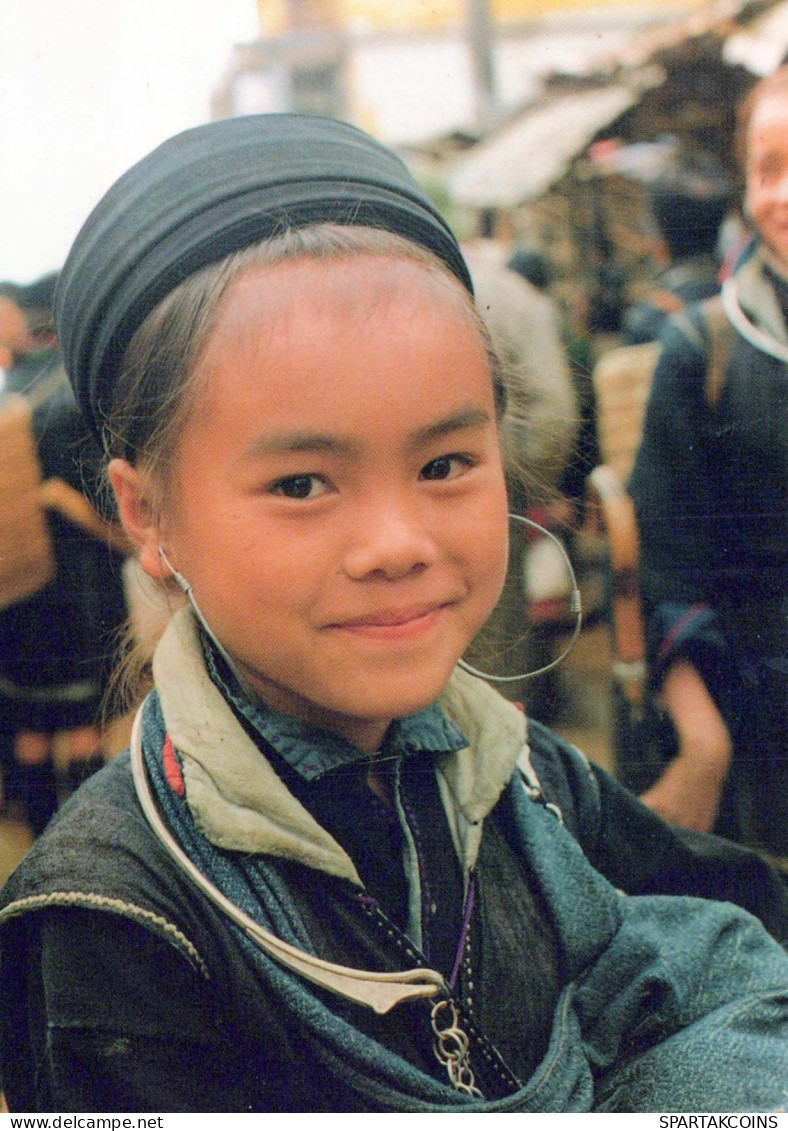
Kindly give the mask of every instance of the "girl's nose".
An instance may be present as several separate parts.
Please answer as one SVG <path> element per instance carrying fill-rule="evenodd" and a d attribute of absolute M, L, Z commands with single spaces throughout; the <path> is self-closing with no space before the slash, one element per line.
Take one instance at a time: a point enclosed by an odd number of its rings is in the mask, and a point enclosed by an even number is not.
<path fill-rule="evenodd" d="M 437 560 L 437 548 L 435 539 L 418 507 L 389 503 L 364 509 L 357 519 L 350 543 L 345 551 L 343 563 L 346 574 L 354 579 L 360 580 L 372 576 L 395 580 L 424 569 Z"/>

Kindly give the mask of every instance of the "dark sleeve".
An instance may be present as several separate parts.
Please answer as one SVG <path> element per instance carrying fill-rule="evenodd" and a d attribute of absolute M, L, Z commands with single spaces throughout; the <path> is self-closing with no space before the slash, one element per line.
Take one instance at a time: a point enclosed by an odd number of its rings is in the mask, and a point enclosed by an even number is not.
<path fill-rule="evenodd" d="M 663 602 L 652 611 L 646 626 L 646 654 L 650 685 L 653 690 L 657 690 L 671 665 L 680 660 L 686 660 L 696 668 L 730 730 L 735 734 L 745 711 L 748 693 L 736 658 L 715 611 L 705 605 L 683 605 L 672 602 Z"/>
<path fill-rule="evenodd" d="M 662 351 L 656 368 L 645 415 L 642 437 L 629 485 L 636 512 L 640 537 L 641 585 L 646 605 L 652 609 L 665 600 L 689 605 L 705 601 L 707 572 L 714 563 L 714 532 L 713 461 L 710 446 L 712 423 L 705 395 L 706 356 L 700 343 L 691 342 L 677 324 L 669 323 L 662 337 Z"/>
<path fill-rule="evenodd" d="M 152 1112 L 200 1112 L 239 1110 L 239 1099 L 234 1094 L 229 1041 L 217 1025 L 211 985 L 177 950 L 153 933 L 121 916 L 78 909 L 59 909 L 28 917 L 33 923 L 26 961 L 12 1002 L 8 977 L 3 978 L 3 1084 L 11 1111 Z"/>
<path fill-rule="evenodd" d="M 573 747 L 543 725 L 528 720 L 532 762 L 547 800 L 555 802 L 561 810 L 565 825 L 578 840 L 593 866 L 614 886 L 631 895 L 689 895 L 734 903 L 758 917 L 773 936 L 788 947 L 788 884 L 782 874 L 753 851 L 723 839 L 668 824 L 600 767 L 590 763 Z"/>
<path fill-rule="evenodd" d="M 593 865 L 615 886 L 632 895 L 650 894 L 689 895 L 734 903 L 755 915 L 778 941 L 788 947 L 788 885 L 781 873 L 755 852 L 722 838 L 668 824 L 600 768 L 593 765 L 592 770 L 599 787 L 601 818 L 596 842 L 586 851 Z"/>

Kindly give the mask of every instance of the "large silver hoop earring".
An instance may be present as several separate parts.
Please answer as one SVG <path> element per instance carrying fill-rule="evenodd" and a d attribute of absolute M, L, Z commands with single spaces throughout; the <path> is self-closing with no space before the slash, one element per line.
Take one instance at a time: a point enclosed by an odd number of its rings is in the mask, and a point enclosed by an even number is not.
<path fill-rule="evenodd" d="M 515 675 L 499 676 L 484 672 L 472 666 L 462 659 L 458 660 L 458 666 L 473 676 L 495 683 L 512 683 L 542 675 L 556 667 L 565 660 L 578 638 L 582 625 L 582 603 L 574 569 L 565 548 L 560 540 L 551 532 L 539 524 L 520 515 L 510 512 L 508 517 L 514 521 L 537 531 L 552 540 L 559 550 L 570 578 L 571 588 L 569 599 L 570 611 L 575 615 L 575 624 L 570 638 L 565 648 L 557 658 L 535 670 Z"/>

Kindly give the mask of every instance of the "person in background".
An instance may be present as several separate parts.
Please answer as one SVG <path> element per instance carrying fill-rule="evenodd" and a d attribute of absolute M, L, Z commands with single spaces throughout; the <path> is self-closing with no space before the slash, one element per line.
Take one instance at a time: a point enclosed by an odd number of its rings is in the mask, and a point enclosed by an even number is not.
<path fill-rule="evenodd" d="M 126 603 L 120 571 L 123 557 L 104 543 L 100 526 L 92 534 L 55 509 L 47 510 L 47 524 L 55 558 L 55 576 L 44 588 L 0 610 L 0 741 L 4 802 L 26 820 L 35 836 L 41 832 L 57 808 L 58 800 L 103 764 L 102 704 L 117 654 L 115 637 L 126 619 Z M 86 429 L 60 361 L 53 320 L 53 303 L 56 272 L 27 286 L 15 288 L 16 309 L 22 315 L 24 328 L 16 334 L 14 356 L 6 372 L 6 393 L 25 396 L 32 404 L 31 429 L 43 481 L 67 485 L 76 497 L 97 505 L 101 493 L 100 452 Z M 56 743 L 62 747 L 63 759 L 56 759 Z"/>
<path fill-rule="evenodd" d="M 717 331 L 697 306 L 666 327 L 630 488 L 636 509 L 641 541 L 641 584 L 645 605 L 650 678 L 677 736 L 675 755 L 642 799 L 668 820 L 694 829 L 719 831 L 787 860 L 788 848 L 788 489 L 788 68 L 784 67 L 756 86 L 739 110 L 738 145 L 745 184 L 745 211 L 757 234 L 722 291 L 722 317 Z M 713 388 L 718 369 L 722 369 L 720 388 Z"/>
<path fill-rule="evenodd" d="M 596 400 L 591 376 L 593 364 L 588 336 L 572 325 L 579 320 L 568 315 L 562 318 L 561 313 L 550 294 L 553 272 L 547 257 L 536 249 L 524 245 L 516 247 L 508 259 L 507 266 L 541 292 L 553 305 L 573 386 L 578 419 L 573 444 L 556 480 L 556 488 L 561 498 L 570 502 L 572 511 L 559 522 L 571 531 L 581 525 L 585 481 L 589 472 L 600 463 Z"/>
<path fill-rule="evenodd" d="M 509 400 L 510 412 L 505 421 L 508 448 L 518 463 L 511 477 L 514 507 L 523 511 L 532 505 L 554 500 L 557 484 L 574 445 L 578 424 L 578 411 L 562 333 L 560 313 L 554 301 L 510 266 L 501 247 L 492 241 L 479 240 L 463 245 L 462 250 L 470 270 L 478 307 L 490 332 L 495 349 L 508 373 L 511 387 Z"/>
<path fill-rule="evenodd" d="M 33 396 L 39 383 L 46 383 L 45 395 L 50 385 L 62 384 L 62 375 L 58 374 L 58 353 L 53 321 L 53 302 L 58 273 L 52 272 L 26 285 L 0 282 L 0 368 L 4 369 L 5 379 L 1 390 L 7 393 L 20 393 Z"/>
<path fill-rule="evenodd" d="M 491 240 L 479 240 L 463 245 L 463 253 L 470 269 L 477 305 L 491 336 L 494 348 L 509 376 L 508 409 L 502 424 L 512 465 L 507 481 L 510 509 L 545 527 L 554 528 L 557 513 L 564 516 L 565 502 L 558 493 L 558 484 L 573 451 L 578 425 L 578 411 L 561 329 L 559 310 L 553 300 L 507 265 L 504 247 Z M 567 614 L 571 581 L 564 557 L 552 539 L 531 526 L 519 538 L 513 530 L 512 555 L 520 557 L 520 568 L 509 572 L 506 587 L 484 634 L 484 651 L 497 653 L 497 669 L 501 675 L 538 669 L 545 663 L 541 634 L 545 619 Z M 515 701 L 527 702 L 542 721 L 548 721 L 536 708 L 542 687 L 531 679 L 503 683 L 502 692 Z"/>
<path fill-rule="evenodd" d="M 788 955 L 752 915 L 727 903 L 667 896 L 676 866 L 697 893 L 709 882 L 713 843 L 687 856 L 685 841 L 577 752 L 459 665 L 465 650 L 496 604 L 507 569 L 509 527 L 503 426 L 508 384 L 472 295 L 471 275 L 453 235 L 398 157 L 358 130 L 334 119 L 288 114 L 248 116 L 210 123 L 167 141 L 118 181 L 85 224 L 63 270 L 56 308 L 59 340 L 83 413 L 104 444 L 120 514 L 148 576 L 188 598 L 169 624 L 152 660 L 155 685 L 138 714 L 130 748 L 79 789 L 38 840 L 0 896 L 0 1066 L 9 1109 L 29 1111 L 492 1112 L 775 1110 L 786 1101 Z M 743 898 L 758 903 L 770 869 L 742 850 Z M 772 889 L 762 912 L 772 918 L 780 898 Z"/>
<path fill-rule="evenodd" d="M 6 375 L 6 391 L 22 393 L 31 396 L 35 394 L 37 386 L 53 376 L 58 366 L 58 352 L 53 320 L 53 302 L 58 273 L 53 272 L 17 289 L 17 302 L 25 321 L 25 337 L 15 355 Z"/>
<path fill-rule="evenodd" d="M 19 303 L 21 287 L 10 283 L 0 283 L 0 394 L 7 390 L 7 375 L 17 358 L 24 352 L 28 344 L 28 332 L 27 321 Z"/>
<path fill-rule="evenodd" d="M 592 367 L 588 336 L 577 330 L 574 319 L 562 309 L 550 293 L 554 273 L 547 258 L 539 249 L 519 244 L 509 256 L 506 267 L 539 293 L 550 312 L 548 321 L 557 328 L 564 368 L 567 372 L 575 408 L 570 446 L 558 451 L 562 463 L 552 468 L 550 497 L 537 498 L 526 513 L 564 543 L 571 558 L 579 563 L 576 536 L 584 521 L 585 484 L 588 474 L 600 462 L 595 391 L 591 377 Z M 525 560 L 524 584 L 534 625 L 532 635 L 534 656 L 540 656 L 534 667 L 549 663 L 555 654 L 557 629 L 566 631 L 570 581 L 560 550 L 550 537 L 532 535 L 532 544 Z M 532 682 L 522 694 L 532 712 L 543 721 L 554 721 L 566 701 L 560 678 L 560 670 L 553 669 Z M 535 343 L 540 338 L 529 329 L 529 336 Z"/>
<path fill-rule="evenodd" d="M 665 170 L 648 186 L 647 196 L 651 214 L 658 232 L 668 264 L 646 297 L 625 311 L 622 324 L 622 344 L 632 345 L 657 340 L 668 317 L 686 306 L 712 296 L 720 290 L 720 234 L 731 207 L 733 192 L 729 179 L 714 159 L 702 153 L 686 154 L 676 153 Z"/>

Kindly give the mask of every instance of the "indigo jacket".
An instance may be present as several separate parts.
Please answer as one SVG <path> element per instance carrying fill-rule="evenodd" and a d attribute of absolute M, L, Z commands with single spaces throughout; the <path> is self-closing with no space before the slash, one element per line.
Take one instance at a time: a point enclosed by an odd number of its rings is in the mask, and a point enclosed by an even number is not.
<path fill-rule="evenodd" d="M 143 816 L 124 754 L 78 791 L 3 890 L 0 914 L 0 1054 L 4 1088 L 12 1111 L 152 1111 L 773 1111 L 788 1101 L 788 955 L 751 914 L 729 903 L 665 894 L 682 883 L 701 894 L 753 895 L 756 859 L 735 848 L 727 858 L 709 838 L 680 838 L 566 744 L 469 675 L 456 673 L 440 702 L 468 745 L 438 754 L 428 763 L 440 802 L 429 811 L 446 829 L 461 873 L 467 918 L 458 969 L 444 998 L 474 1083 L 473 1089 L 455 1087 L 438 1052 L 449 1041 L 433 1000 L 410 1001 L 381 1014 L 304 979 L 260 951 L 173 863 Z M 349 968 L 392 972 L 430 965 L 421 950 L 425 910 L 421 855 L 406 851 L 404 862 L 413 898 L 405 930 L 394 924 L 361 882 L 353 859 L 288 792 L 207 675 L 189 612 L 177 613 L 155 656 L 156 694 L 145 709 L 142 742 L 154 792 L 172 828 L 206 875 L 257 921 L 293 946 Z M 540 996 L 550 1013 L 546 1033 L 530 1033 L 523 994 Z M 534 1065 L 526 1052 L 530 1043 L 540 1048 Z M 433 835 L 429 816 L 418 831 Z"/>

